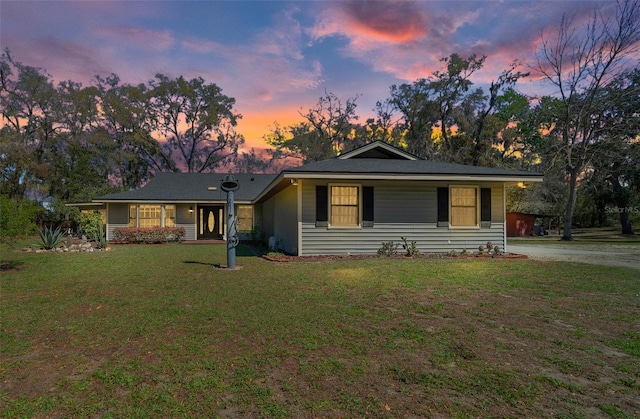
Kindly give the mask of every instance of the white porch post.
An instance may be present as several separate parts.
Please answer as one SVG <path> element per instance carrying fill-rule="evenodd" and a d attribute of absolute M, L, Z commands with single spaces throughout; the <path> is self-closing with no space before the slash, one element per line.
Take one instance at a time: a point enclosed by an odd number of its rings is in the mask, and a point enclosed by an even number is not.
<path fill-rule="evenodd" d="M 302 239 L 302 187 L 303 181 L 299 178 L 297 182 L 298 183 L 297 188 L 297 240 L 298 256 L 303 256 Z"/>

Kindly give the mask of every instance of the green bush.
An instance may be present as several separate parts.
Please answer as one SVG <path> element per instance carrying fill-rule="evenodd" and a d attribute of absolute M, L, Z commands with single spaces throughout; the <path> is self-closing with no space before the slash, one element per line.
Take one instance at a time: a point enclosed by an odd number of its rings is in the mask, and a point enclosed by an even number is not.
<path fill-rule="evenodd" d="M 144 228 L 128 227 L 126 228 L 115 228 L 113 234 L 112 242 L 123 244 L 156 244 L 170 242 L 180 242 L 185 239 L 186 233 L 183 227 L 150 227 Z"/>
<path fill-rule="evenodd" d="M 81 232 L 88 238 L 92 239 L 98 236 L 102 236 L 103 232 L 103 227 L 102 218 L 99 213 L 80 213 L 77 217 L 78 226 Z"/>
<path fill-rule="evenodd" d="M 381 248 L 377 250 L 377 255 L 381 257 L 383 256 L 387 256 L 388 257 L 397 254 L 398 244 L 394 244 L 393 240 L 388 242 L 383 242 Z"/>
<path fill-rule="evenodd" d="M 405 251 L 405 256 L 410 257 L 418 256 L 421 253 L 418 249 L 415 241 L 408 242 L 406 238 L 405 237 L 401 237 L 402 242 L 403 240 L 403 244 L 402 246 Z"/>
<path fill-rule="evenodd" d="M 16 240 L 29 236 L 35 233 L 37 227 L 33 220 L 40 209 L 33 201 L 25 200 L 14 201 L 5 196 L 0 195 L 0 241 L 11 244 Z"/>

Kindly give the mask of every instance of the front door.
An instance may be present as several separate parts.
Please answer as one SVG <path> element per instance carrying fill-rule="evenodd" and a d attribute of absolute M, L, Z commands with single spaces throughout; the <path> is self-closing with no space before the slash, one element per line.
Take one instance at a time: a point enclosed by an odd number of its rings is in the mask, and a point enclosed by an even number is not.
<path fill-rule="evenodd" d="M 198 239 L 206 240 L 217 239 L 222 239 L 224 235 L 224 206 L 198 206 Z"/>

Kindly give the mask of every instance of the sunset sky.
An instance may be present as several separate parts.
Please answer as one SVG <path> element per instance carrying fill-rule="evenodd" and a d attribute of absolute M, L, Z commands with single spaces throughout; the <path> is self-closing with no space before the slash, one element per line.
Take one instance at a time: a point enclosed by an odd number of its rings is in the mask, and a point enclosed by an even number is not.
<path fill-rule="evenodd" d="M 0 0 L 0 46 L 9 49 L 18 62 L 46 69 L 56 82 L 69 79 L 88 85 L 94 76 L 115 73 L 126 83 L 146 82 L 159 72 L 171 77 L 202 78 L 221 87 L 223 93 L 236 99 L 236 111 L 244 116 L 238 129 L 246 138 L 248 147 L 264 148 L 262 137 L 276 122 L 285 125 L 300 121 L 298 111 L 309 109 L 326 90 L 344 99 L 359 95 L 357 112 L 363 121 L 371 115 L 376 101 L 387 99 L 390 85 L 405 83 L 427 76 L 440 67 L 440 58 L 456 53 L 464 57 L 473 54 L 488 56 L 484 68 L 472 80 L 479 85 L 492 81 L 515 59 L 527 64 L 533 64 L 542 31 L 556 29 L 563 13 L 574 17 L 577 22 L 589 20 L 596 6 L 602 10 L 615 10 L 615 2 L 559 1 L 354 1 L 300 2 L 282 1 L 12 1 Z M 517 86 L 526 94 L 550 93 L 533 77 Z"/>

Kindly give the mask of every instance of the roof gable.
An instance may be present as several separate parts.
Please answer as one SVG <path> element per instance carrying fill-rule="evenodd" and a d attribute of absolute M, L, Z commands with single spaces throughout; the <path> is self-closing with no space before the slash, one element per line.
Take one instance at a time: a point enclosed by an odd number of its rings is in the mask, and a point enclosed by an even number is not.
<path fill-rule="evenodd" d="M 382 141 L 377 141 L 368 144 L 340 155 L 336 158 L 341 159 L 355 159 L 359 158 L 378 159 L 409 160 L 418 160 L 418 157 Z"/>

